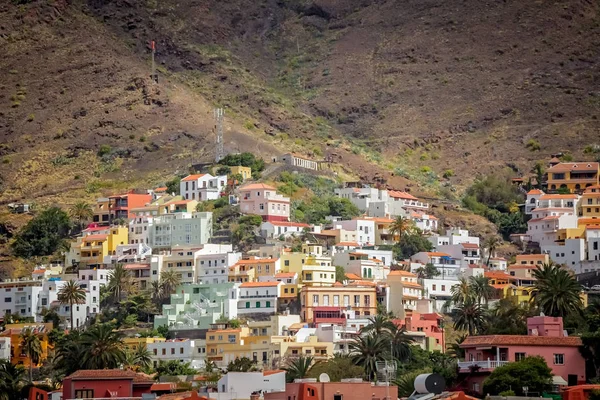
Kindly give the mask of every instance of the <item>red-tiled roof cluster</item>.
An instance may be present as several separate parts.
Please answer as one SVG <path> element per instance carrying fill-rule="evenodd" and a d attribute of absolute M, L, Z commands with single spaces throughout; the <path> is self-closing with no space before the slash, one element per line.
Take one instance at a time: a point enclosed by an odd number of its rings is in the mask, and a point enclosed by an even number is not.
<path fill-rule="evenodd" d="M 537 336 L 516 335 L 486 335 L 482 336 L 468 336 L 459 347 L 463 348 L 486 345 L 485 346 L 511 345 L 534 346 L 556 346 L 577 347 L 582 345 L 582 340 L 578 337 L 573 336 L 565 337 Z"/>

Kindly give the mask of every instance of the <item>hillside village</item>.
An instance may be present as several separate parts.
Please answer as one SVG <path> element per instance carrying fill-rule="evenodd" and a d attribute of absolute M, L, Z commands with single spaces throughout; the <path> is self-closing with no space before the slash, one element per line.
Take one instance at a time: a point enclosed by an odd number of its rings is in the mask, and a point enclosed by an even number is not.
<path fill-rule="evenodd" d="M 597 344 L 584 336 L 597 319 L 591 299 L 600 287 L 589 288 L 575 280 L 595 275 L 599 268 L 600 196 L 599 163 L 550 162 L 543 189 L 528 189 L 522 210 L 529 217 L 526 232 L 510 234 L 509 239 L 525 250 L 510 259 L 497 255 L 503 240 L 498 236 L 481 238 L 460 227 L 443 227 L 430 204 L 401 189 L 347 181 L 333 191 L 338 209 L 318 223 L 297 222 L 299 205 L 277 189 L 286 187 L 257 180 L 253 155 L 239 155 L 232 166 L 209 166 L 209 171 L 189 174 L 160 187 L 130 190 L 99 198 L 93 204 L 78 203 L 70 211 L 75 235 L 29 275 L 0 281 L 0 309 L 4 313 L 0 335 L 0 356 L 5 370 L 12 364 L 40 386 L 25 396 L 52 399 L 152 396 L 167 399 L 223 398 L 228 399 L 286 399 L 318 383 L 310 371 L 336 372 L 337 387 L 353 399 L 365 390 L 383 398 L 408 396 L 402 379 L 411 384 L 418 371 L 442 374 L 450 395 L 474 396 L 511 391 L 495 381 L 494 370 L 541 361 L 550 379 L 529 392 L 563 393 L 599 375 L 585 366 L 596 361 L 594 353 L 585 351 Z M 299 161 L 301 156 L 290 155 L 282 160 L 295 168 L 292 175 L 318 169 L 317 163 Z M 395 376 L 381 375 L 380 366 L 393 361 Z M 37 212 L 32 222 L 46 214 L 58 215 L 61 209 L 51 208 Z M 16 239 L 15 251 L 35 251 L 33 241 L 26 247 Z M 117 390 L 104 389 L 112 380 L 123 381 Z M 319 375 L 321 391 L 330 383 Z"/>

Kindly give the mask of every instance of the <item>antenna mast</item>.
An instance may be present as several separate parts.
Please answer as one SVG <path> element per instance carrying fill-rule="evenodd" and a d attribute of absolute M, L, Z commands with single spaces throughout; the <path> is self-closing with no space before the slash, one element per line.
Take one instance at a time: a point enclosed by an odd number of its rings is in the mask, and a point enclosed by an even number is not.
<path fill-rule="evenodd" d="M 153 83 L 157 83 L 158 79 L 158 77 L 156 73 L 155 72 L 155 41 L 151 41 L 151 74 L 150 76 Z"/>
<path fill-rule="evenodd" d="M 216 137 L 216 149 L 215 160 L 217 163 L 224 158 L 223 137 L 223 125 L 224 111 L 221 107 L 214 110 L 215 125 Z"/>

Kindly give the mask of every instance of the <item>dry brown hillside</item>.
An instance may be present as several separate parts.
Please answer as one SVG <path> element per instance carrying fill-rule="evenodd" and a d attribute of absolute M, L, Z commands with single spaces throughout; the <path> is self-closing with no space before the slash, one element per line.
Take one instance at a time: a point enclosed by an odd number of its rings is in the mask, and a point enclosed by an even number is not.
<path fill-rule="evenodd" d="M 0 7 L 0 44 L 2 49 L 0 90 L 0 177 L 2 181 L 0 201 L 37 199 L 44 202 L 94 196 L 105 190 L 159 183 L 194 162 L 213 158 L 212 107 L 221 106 L 227 108 L 226 150 L 256 151 L 266 157 L 285 150 L 300 151 L 316 157 L 331 153 L 359 176 L 370 177 L 395 171 L 391 184 L 405 185 L 404 176 L 424 187 L 439 187 L 438 178 L 446 170 L 453 170 L 452 184 L 462 184 L 495 168 L 508 165 L 527 171 L 535 161 L 558 151 L 570 151 L 577 157 L 597 157 L 581 153 L 586 146 L 600 143 L 597 116 L 600 107 L 599 72 L 599 1 L 386 0 L 71 0 L 20 0 L 21 5 L 3 1 Z M 157 40 L 160 81 L 156 87 L 149 83 L 149 41 Z M 535 152 L 525 147 L 532 140 L 542 148 Z"/>

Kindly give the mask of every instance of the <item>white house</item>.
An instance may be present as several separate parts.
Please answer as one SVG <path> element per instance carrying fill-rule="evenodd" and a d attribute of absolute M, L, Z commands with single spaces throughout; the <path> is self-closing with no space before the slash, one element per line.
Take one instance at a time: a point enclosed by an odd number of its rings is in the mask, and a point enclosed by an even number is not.
<path fill-rule="evenodd" d="M 279 158 L 280 161 L 285 163 L 289 165 L 313 170 L 318 170 L 319 165 L 317 161 L 312 160 L 307 157 L 303 156 L 293 153 L 286 153 Z"/>
<path fill-rule="evenodd" d="M 578 267 L 586 258 L 585 246 L 586 242 L 583 238 L 579 239 L 566 239 L 562 244 L 546 245 L 541 246 L 542 253 L 548 254 L 553 261 L 566 266 L 574 270 L 578 269 Z"/>
<path fill-rule="evenodd" d="M 229 268 L 242 259 L 242 253 L 238 252 L 233 252 L 232 245 L 216 245 L 205 245 L 206 251 L 197 252 L 195 265 L 197 271 L 196 274 L 198 283 L 223 283 L 228 282 L 228 278 Z M 215 252 L 209 252 L 209 247 L 214 247 L 219 246 L 218 250 L 212 250 Z"/>
<path fill-rule="evenodd" d="M 218 382 L 218 393 L 228 393 L 230 399 L 250 399 L 252 394 L 260 391 L 264 393 L 285 392 L 286 388 L 286 372 L 282 370 L 273 370 L 275 371 L 243 372 L 229 372 L 221 377 Z M 219 398 L 218 394 L 216 397 Z"/>
<path fill-rule="evenodd" d="M 423 284 L 425 292 L 425 296 L 429 297 L 433 301 L 435 312 L 442 312 L 447 301 L 451 299 L 451 288 L 458 283 L 457 280 L 452 279 L 439 279 L 424 279 Z"/>
<path fill-rule="evenodd" d="M 346 273 L 353 274 L 365 279 L 384 280 L 388 275 L 390 268 L 384 264 L 382 260 L 375 258 L 370 258 L 369 255 L 361 250 L 351 251 L 337 252 L 334 256 L 333 263 L 334 265 L 343 267 Z"/>
<path fill-rule="evenodd" d="M 152 254 L 152 250 L 150 246 L 140 241 L 139 243 L 118 245 L 115 251 L 115 254 L 111 254 L 104 257 L 104 264 L 116 264 L 135 263 L 143 261 L 150 257 Z"/>
<path fill-rule="evenodd" d="M 352 231 L 356 232 L 356 242 L 360 245 L 375 245 L 376 241 L 375 221 L 366 219 L 355 219 L 351 220 L 337 221 L 333 223 L 333 230 L 342 229 L 348 231 Z"/>
<path fill-rule="evenodd" d="M 442 252 L 419 252 L 411 257 L 411 261 L 420 263 L 425 265 L 431 263 L 439 271 L 442 278 L 452 279 L 457 280 L 460 273 L 460 261 L 451 257 L 450 254 Z"/>
<path fill-rule="evenodd" d="M 196 174 L 192 175 L 189 175 L 182 179 L 180 183 L 180 194 L 187 200 L 196 200 L 201 201 L 218 199 L 225 190 L 227 183 L 227 176 L 213 176 L 209 174 Z"/>
<path fill-rule="evenodd" d="M 438 224 L 439 220 L 435 216 L 420 212 L 412 212 L 409 217 L 414 223 L 415 227 L 419 229 L 424 232 L 430 232 L 438 230 Z"/>
<path fill-rule="evenodd" d="M 88 318 L 97 314 L 100 312 L 100 289 L 101 285 L 106 283 L 105 279 L 103 283 L 97 280 L 86 278 L 99 276 L 97 271 L 90 270 L 83 270 L 79 272 L 84 279 L 76 280 L 80 287 L 85 290 L 85 300 L 83 304 L 73 304 L 73 312 L 74 326 L 79 327 L 85 324 Z M 37 321 L 42 320 L 39 314 L 44 308 L 49 309 L 55 307 L 58 313 L 65 321 L 65 325 L 71 327 L 71 314 L 70 305 L 66 304 L 61 304 L 58 300 L 58 294 L 68 281 L 64 280 L 48 280 L 43 282 L 42 288 L 36 303 L 33 303 L 33 307 L 39 315 L 35 316 Z M 95 274 L 86 275 L 89 272 L 95 272 Z M 102 272 L 104 277 L 106 272 Z"/>
<path fill-rule="evenodd" d="M 35 305 L 38 301 L 40 292 L 42 291 L 42 285 L 43 281 L 30 279 L 6 279 L 0 283 L 0 313 L 3 315 L 9 312 L 13 314 L 18 314 L 25 317 L 36 317 L 36 310 Z"/>
<path fill-rule="evenodd" d="M 525 214 L 530 215 L 531 215 L 532 211 L 539 206 L 539 201 L 541 196 L 545 194 L 544 192 L 538 189 L 531 189 L 527 194 L 525 208 Z"/>
<path fill-rule="evenodd" d="M 238 315 L 243 315 L 259 313 L 275 314 L 277 310 L 277 301 L 281 294 L 281 290 L 282 282 L 274 281 L 276 282 L 246 282 L 241 284 L 239 288 Z"/>
<path fill-rule="evenodd" d="M 9 336 L 3 336 L 5 337 L 0 337 L 0 360 L 5 360 L 10 361 L 11 359 L 11 337 Z"/>
<path fill-rule="evenodd" d="M 438 246 L 449 245 L 455 245 L 465 243 L 469 243 L 479 245 L 480 241 L 479 237 L 469 235 L 469 231 L 458 228 L 453 228 L 447 230 L 445 235 L 431 235 L 428 239 L 433 245 L 436 250 Z"/>
<path fill-rule="evenodd" d="M 437 246 L 437 251 L 449 254 L 452 259 L 459 260 L 462 267 L 465 267 L 471 264 L 478 264 L 481 262 L 480 249 L 478 244 L 470 243 L 465 242 L 465 243 L 456 244 L 452 245 L 443 245 Z"/>
<path fill-rule="evenodd" d="M 196 348 L 194 340 L 186 339 L 171 339 L 173 340 L 157 341 L 147 344 L 147 348 L 151 355 L 152 362 L 155 367 L 162 361 L 164 362 L 173 361 L 178 361 L 182 363 L 191 363 L 193 358 L 193 353 Z"/>
<path fill-rule="evenodd" d="M 600 225 L 590 225 L 592 226 L 587 226 L 586 231 L 587 253 L 587 260 L 592 261 L 600 261 Z"/>
<path fill-rule="evenodd" d="M 303 233 L 305 229 L 311 229 L 311 226 L 309 224 L 296 222 L 286 221 L 266 221 L 262 223 L 260 228 L 261 236 L 265 238 L 277 238 L 282 235 L 286 237 L 293 235 L 299 235 Z"/>
<path fill-rule="evenodd" d="M 536 242 L 541 246 L 550 245 L 554 245 L 557 238 L 557 233 L 559 229 L 572 228 L 577 228 L 577 215 L 573 212 L 563 208 L 560 209 L 538 208 L 533 211 L 533 218 L 527 222 L 528 226 L 527 235 L 531 236 L 531 241 Z"/>
<path fill-rule="evenodd" d="M 364 187 L 366 188 L 347 187 L 340 189 L 336 189 L 336 193 L 339 197 L 348 199 L 359 208 L 362 212 L 366 212 L 369 217 L 388 217 L 407 216 L 410 211 L 422 211 L 428 209 L 429 205 L 420 201 L 415 197 L 408 193 L 402 191 L 388 190 L 381 190 L 376 188 Z"/>

